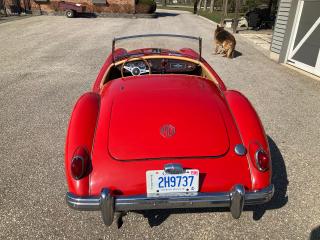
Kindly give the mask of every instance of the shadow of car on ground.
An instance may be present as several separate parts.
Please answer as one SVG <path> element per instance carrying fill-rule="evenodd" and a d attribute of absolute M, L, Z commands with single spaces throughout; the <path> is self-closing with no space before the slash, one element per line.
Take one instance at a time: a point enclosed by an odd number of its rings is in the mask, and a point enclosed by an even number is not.
<path fill-rule="evenodd" d="M 180 15 L 178 13 L 174 13 L 164 12 L 156 12 L 157 17 L 174 17 Z"/>
<path fill-rule="evenodd" d="M 268 141 L 270 149 L 272 162 L 272 177 L 271 181 L 274 185 L 275 190 L 274 195 L 270 202 L 265 204 L 251 207 L 247 208 L 253 211 L 253 220 L 257 220 L 261 219 L 266 210 L 278 209 L 284 206 L 288 202 L 287 189 L 289 182 L 287 178 L 287 173 L 285 163 L 281 153 L 276 144 L 271 137 L 268 136 Z"/>

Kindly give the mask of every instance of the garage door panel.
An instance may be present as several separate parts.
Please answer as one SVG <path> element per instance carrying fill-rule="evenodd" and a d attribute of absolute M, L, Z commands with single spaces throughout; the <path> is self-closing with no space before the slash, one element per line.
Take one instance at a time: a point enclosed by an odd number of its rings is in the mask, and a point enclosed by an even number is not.
<path fill-rule="evenodd" d="M 298 5 L 296 18 L 294 23 L 293 34 L 291 35 L 290 44 L 287 60 L 287 63 L 295 66 L 318 76 L 320 76 L 320 0 L 301 0 Z"/>
<path fill-rule="evenodd" d="M 299 49 L 296 53 L 297 54 L 293 55 L 292 59 L 299 61 L 315 68 L 319 52 L 320 44 L 320 27 L 319 25 L 316 29 Z"/>
<path fill-rule="evenodd" d="M 303 7 L 300 20 L 298 29 L 296 37 L 294 44 L 294 47 L 296 47 L 309 30 L 317 20 L 319 18 L 320 10 L 320 1 L 316 2 L 310 1 L 305 1 L 303 5 Z"/>

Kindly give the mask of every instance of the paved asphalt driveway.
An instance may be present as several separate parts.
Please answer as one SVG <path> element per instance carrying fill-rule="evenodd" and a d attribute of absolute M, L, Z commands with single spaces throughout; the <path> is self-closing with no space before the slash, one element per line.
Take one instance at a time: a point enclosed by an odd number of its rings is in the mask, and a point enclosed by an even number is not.
<path fill-rule="evenodd" d="M 0 207 L 0 239 L 61 239 L 205 239 L 308 239 L 312 234 L 315 239 L 320 239 L 320 174 L 320 83 L 271 61 L 244 40 L 238 36 L 237 50 L 243 54 L 232 60 L 212 55 L 213 24 L 189 13 L 181 12 L 171 13 L 162 13 L 158 19 L 116 19 L 108 18 L 86 19 L 68 19 L 64 17 L 41 16 L 0 24 Z M 69 209 L 65 203 L 65 193 L 67 189 L 64 174 L 64 144 L 67 125 L 72 108 L 77 98 L 85 91 L 89 90 L 106 56 L 110 51 L 112 36 L 147 32 L 152 33 L 161 32 L 199 35 L 204 38 L 204 56 L 226 83 L 229 88 L 239 89 L 250 99 L 260 115 L 270 140 L 274 164 L 273 182 L 276 188 L 275 197 L 268 206 L 245 210 L 240 220 L 233 220 L 229 212 L 210 210 L 190 211 L 184 210 L 141 213 L 130 213 L 124 217 L 124 224 L 119 230 L 114 223 L 109 229 L 103 225 L 99 212 L 79 212 Z"/>

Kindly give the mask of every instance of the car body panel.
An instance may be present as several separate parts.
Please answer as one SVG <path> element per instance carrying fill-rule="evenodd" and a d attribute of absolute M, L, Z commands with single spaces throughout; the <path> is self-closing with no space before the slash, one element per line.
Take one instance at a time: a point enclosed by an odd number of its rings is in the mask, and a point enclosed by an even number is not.
<path fill-rule="evenodd" d="M 270 160 L 271 156 L 268 143 L 265 132 L 260 119 L 257 114 L 252 105 L 244 95 L 237 91 L 229 90 L 225 92 L 226 98 L 231 109 L 231 111 L 236 121 L 242 140 L 244 144 L 248 149 L 248 157 L 250 160 L 248 162 L 251 174 L 252 189 L 261 189 L 268 186 L 270 183 L 272 174 L 271 163 L 270 164 L 270 170 L 263 172 L 259 171 L 255 165 L 255 153 L 257 149 L 261 148 L 268 153 Z"/>
<path fill-rule="evenodd" d="M 97 130 L 94 145 L 92 159 L 93 170 L 90 176 L 90 193 L 93 195 L 98 194 L 103 186 L 108 186 L 115 194 L 124 195 L 128 195 L 141 194 L 146 192 L 146 170 L 163 170 L 165 163 L 180 163 L 185 168 L 195 168 L 200 170 L 200 192 L 221 191 L 225 191 L 229 190 L 235 182 L 243 184 L 247 189 L 251 189 L 251 181 L 250 172 L 248 168 L 248 161 L 246 156 L 239 156 L 235 154 L 234 149 L 235 145 L 241 143 L 241 139 L 231 114 L 224 103 L 221 111 L 225 124 L 227 128 L 229 140 L 229 148 L 223 157 L 208 157 L 168 158 L 121 161 L 113 158 L 106 149 L 109 138 L 107 135 L 109 132 L 113 99 L 126 89 L 132 91 L 129 84 L 137 88 L 149 89 L 153 86 L 154 89 L 161 88 L 155 82 L 147 81 L 141 81 L 143 85 L 139 87 L 134 76 L 129 78 L 119 79 L 107 83 L 101 93 L 101 107 L 100 116 L 97 125 Z M 126 119 L 118 119 L 119 126 L 128 125 L 132 124 Z M 168 76 L 168 81 L 178 80 L 182 77 L 177 75 Z M 217 89 L 211 93 L 218 96 L 221 92 Z M 205 79 L 201 79 L 211 86 Z M 165 82 L 161 82 L 167 87 L 168 86 Z M 159 131 L 158 125 L 155 131 Z M 183 118 L 183 115 L 179 117 Z"/>
<path fill-rule="evenodd" d="M 216 82 L 201 77 L 184 75 L 149 75 L 120 78 L 103 83 L 104 77 L 114 60 L 110 54 L 99 73 L 92 90 L 96 97 L 89 97 L 88 104 L 80 104 L 85 110 L 79 110 L 76 106 L 70 122 L 66 148 L 66 173 L 69 190 L 72 194 L 81 195 L 96 196 L 100 194 L 101 190 L 107 187 L 114 196 L 146 194 L 146 170 L 163 170 L 166 163 L 179 163 L 186 169 L 198 169 L 200 173 L 199 191 L 204 193 L 209 192 L 227 192 L 237 184 L 243 185 L 247 191 L 256 191 L 270 185 L 271 169 L 260 173 L 255 164 L 254 153 L 259 148 L 263 148 L 270 155 L 267 140 L 260 120 L 247 98 L 235 91 L 228 90 L 218 75 L 204 59 L 199 60 L 215 78 Z M 76 144 L 84 145 L 88 150 L 91 156 L 92 169 L 89 175 L 79 180 L 72 179 L 70 172 L 70 161 Z M 172 138 L 164 139 L 161 135 L 161 127 L 166 124 L 174 126 L 176 133 Z M 194 60 L 199 56 L 191 49 L 180 49 L 182 56 Z M 239 144 L 243 144 L 248 151 L 243 155 L 236 154 L 234 147 Z M 130 53 L 123 49 L 116 49 L 113 56 L 121 56 Z M 76 129 L 83 131 L 87 126 L 89 130 L 80 137 L 75 133 Z"/>
<path fill-rule="evenodd" d="M 80 147 L 84 148 L 87 153 L 91 156 L 93 143 L 95 133 L 97 121 L 100 109 L 100 95 L 95 93 L 90 92 L 82 95 L 77 102 L 73 110 L 71 119 L 70 120 L 66 139 L 65 154 L 65 171 L 68 185 L 71 192 L 75 192 L 79 195 L 89 195 L 89 176 L 86 176 L 80 180 L 75 180 L 71 175 L 71 161 L 76 150 Z"/>

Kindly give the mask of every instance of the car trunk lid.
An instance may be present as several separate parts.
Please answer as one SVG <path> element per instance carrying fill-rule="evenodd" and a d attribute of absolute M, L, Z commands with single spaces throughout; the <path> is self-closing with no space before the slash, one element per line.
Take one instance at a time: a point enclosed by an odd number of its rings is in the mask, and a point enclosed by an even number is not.
<path fill-rule="evenodd" d="M 222 99 L 217 88 L 211 86 L 206 80 L 193 77 L 176 83 L 171 82 L 170 87 L 159 87 L 156 83 L 148 89 L 143 88 L 130 90 L 130 86 L 126 86 L 127 91 L 117 95 L 114 99 L 112 107 L 110 122 L 108 147 L 110 155 L 114 158 L 120 160 L 154 159 L 165 158 L 214 157 L 220 156 L 226 153 L 229 148 L 229 141 L 228 132 L 221 114 L 221 108 L 225 107 Z M 187 84 L 180 84 L 188 80 Z"/>
<path fill-rule="evenodd" d="M 126 90 L 116 96 L 113 100 L 109 130 L 108 149 L 111 156 L 118 160 L 158 159 L 169 158 L 178 158 L 217 157 L 225 154 L 229 148 L 229 141 L 228 132 L 223 117 L 221 113 L 221 109 L 226 107 L 218 89 L 206 80 L 193 77 L 173 83 L 168 87 L 157 87 L 156 83 L 147 90 L 135 89 L 130 89 L 130 86 L 126 86 Z"/>

